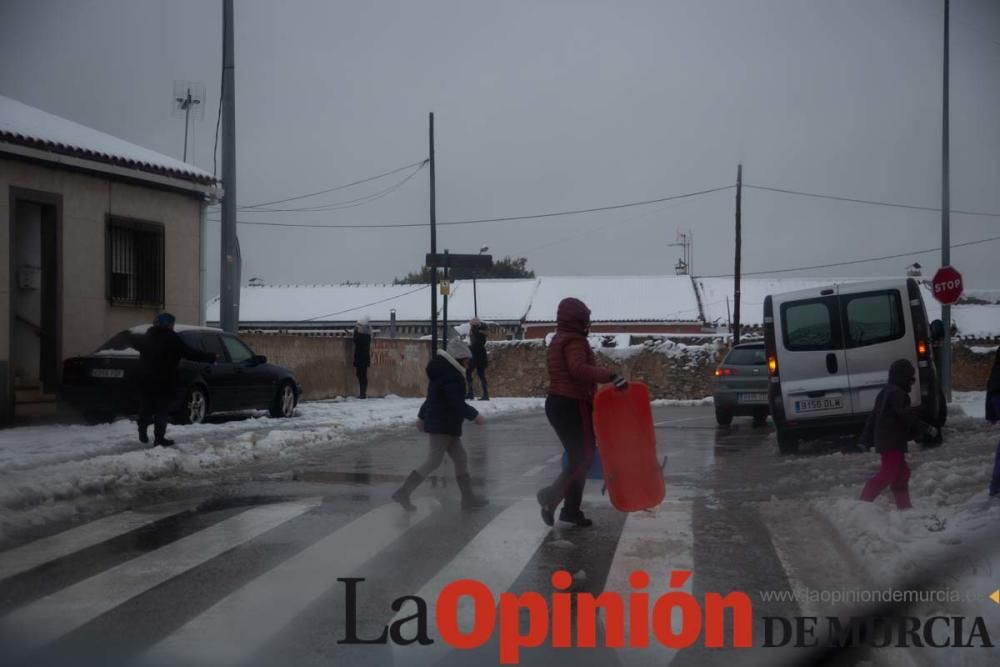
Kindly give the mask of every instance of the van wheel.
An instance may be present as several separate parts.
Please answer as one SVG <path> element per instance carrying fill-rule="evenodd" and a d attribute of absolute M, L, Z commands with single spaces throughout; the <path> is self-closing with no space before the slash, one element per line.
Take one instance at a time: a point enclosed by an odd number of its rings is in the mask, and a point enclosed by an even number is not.
<path fill-rule="evenodd" d="M 779 450 L 781 454 L 798 454 L 798 438 L 794 431 L 785 430 L 779 428 L 777 431 L 777 435 Z"/>
<path fill-rule="evenodd" d="M 938 397 L 938 405 L 937 424 L 938 428 L 942 427 L 946 424 L 948 415 L 947 401 L 942 391 L 939 388 Z"/>
<path fill-rule="evenodd" d="M 716 420 L 719 426 L 729 426 L 733 419 L 733 412 L 716 406 L 715 411 Z"/>

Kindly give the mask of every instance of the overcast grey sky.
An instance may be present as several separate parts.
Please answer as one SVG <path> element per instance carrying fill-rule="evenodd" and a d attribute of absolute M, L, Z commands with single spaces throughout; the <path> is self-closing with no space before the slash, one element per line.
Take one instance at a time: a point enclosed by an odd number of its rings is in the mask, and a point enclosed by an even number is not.
<path fill-rule="evenodd" d="M 427 111 L 437 116 L 438 221 L 521 215 L 650 199 L 733 184 L 742 159 L 745 183 L 934 207 L 940 204 L 942 0 L 702 0 L 473 2 L 469 0 L 355 2 L 238 0 L 235 6 L 238 192 L 241 205 L 279 199 L 346 183 L 423 159 L 427 153 Z M 182 155 L 183 119 L 170 113 L 174 79 L 206 83 L 205 119 L 193 122 L 189 161 L 211 172 L 221 62 L 221 2 L 188 0 L 0 0 L 0 93 L 173 156 Z M 439 247 L 467 253 L 487 244 L 495 255 L 523 255 L 540 274 L 671 274 L 679 249 L 668 247 L 678 230 L 694 230 L 696 274 L 732 272 L 734 191 L 725 191 L 675 202 L 560 218 L 440 228 Z M 747 189 L 744 193 L 744 270 L 752 272 L 893 254 L 940 245 L 940 214 L 836 202 Z M 1000 1 L 953 0 L 951 66 L 952 207 L 1000 213 Z M 320 230 L 244 226 L 240 228 L 245 280 L 257 275 L 270 283 L 388 281 L 418 267 L 428 246 L 428 229 Z M 398 190 L 367 205 L 325 212 L 240 214 L 239 219 L 314 224 L 427 223 L 427 170 L 423 170 Z M 953 260 L 973 287 L 1000 287 L 996 242 L 954 250 Z M 926 255 L 788 275 L 898 275 L 914 258 L 933 271 L 940 255 Z M 956 243 L 1000 235 L 1000 218 L 952 215 L 952 239 Z M 407 176 L 403 172 L 384 180 L 291 205 L 342 202 L 380 191 Z M 211 260 L 217 277 L 218 223 L 212 223 Z"/>

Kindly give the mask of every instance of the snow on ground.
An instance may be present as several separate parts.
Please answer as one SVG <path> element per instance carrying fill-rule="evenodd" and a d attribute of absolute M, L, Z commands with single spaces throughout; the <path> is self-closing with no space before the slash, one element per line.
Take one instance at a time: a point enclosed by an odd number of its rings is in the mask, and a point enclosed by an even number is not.
<path fill-rule="evenodd" d="M 708 396 L 701 399 L 659 399 L 651 401 L 651 405 L 655 407 L 683 407 L 706 406 L 710 406 L 714 405 L 714 397 Z"/>
<path fill-rule="evenodd" d="M 413 426 L 422 399 L 389 398 L 368 400 L 342 399 L 300 404 L 295 418 L 288 420 L 272 419 L 259 412 L 246 419 L 214 424 L 171 426 L 167 434 L 177 445 L 167 448 L 139 444 L 134 421 L 124 420 L 101 426 L 57 425 L 15 428 L 0 431 L 0 541 L 12 530 L 73 514 L 75 501 L 168 476 L 202 476 L 242 465 L 284 459 L 291 461 L 322 448 L 340 446 L 383 430 Z M 543 399 L 498 398 L 487 402 L 475 402 L 476 409 L 486 416 L 539 409 Z"/>
<path fill-rule="evenodd" d="M 908 459 L 912 472 L 910 487 L 914 509 L 903 512 L 896 510 L 888 490 L 872 504 L 857 500 L 863 483 L 879 469 L 878 455 L 836 454 L 818 457 L 799 457 L 782 460 L 776 493 L 805 478 L 813 490 L 809 499 L 815 510 L 825 517 L 861 564 L 872 587 L 900 585 L 917 576 L 928 576 L 924 569 L 943 564 L 946 576 L 933 590 L 948 588 L 970 597 L 953 606 L 937 607 L 943 613 L 996 614 L 996 607 L 987 598 L 1000 585 L 1000 552 L 996 539 L 1000 518 L 1000 498 L 990 499 L 987 492 L 1000 430 L 983 419 L 984 392 L 956 392 L 942 447 L 926 450 L 912 444 Z"/>

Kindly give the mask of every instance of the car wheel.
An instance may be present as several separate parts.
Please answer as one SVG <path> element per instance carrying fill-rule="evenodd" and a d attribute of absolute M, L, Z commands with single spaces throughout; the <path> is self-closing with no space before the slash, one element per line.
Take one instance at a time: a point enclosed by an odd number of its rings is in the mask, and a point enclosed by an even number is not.
<path fill-rule="evenodd" d="M 795 432 L 779 428 L 777 431 L 777 435 L 779 450 L 782 454 L 798 454 L 798 437 Z"/>
<path fill-rule="evenodd" d="M 296 404 L 296 400 L 295 389 L 291 382 L 286 381 L 281 384 L 270 408 L 270 415 L 274 418 L 288 418 L 293 416 Z"/>
<path fill-rule="evenodd" d="M 82 416 L 85 423 L 89 425 L 97 425 L 114 422 L 115 417 L 115 412 L 106 408 L 94 407 L 90 407 L 82 409 Z"/>
<path fill-rule="evenodd" d="M 717 423 L 721 426 L 729 426 L 733 419 L 733 415 L 732 411 L 717 407 L 716 406 L 715 412 Z"/>
<path fill-rule="evenodd" d="M 200 386 L 195 386 L 190 388 L 187 394 L 182 411 L 180 415 L 180 422 L 184 424 L 198 424 L 203 423 L 209 412 L 208 396 L 204 388 Z"/>

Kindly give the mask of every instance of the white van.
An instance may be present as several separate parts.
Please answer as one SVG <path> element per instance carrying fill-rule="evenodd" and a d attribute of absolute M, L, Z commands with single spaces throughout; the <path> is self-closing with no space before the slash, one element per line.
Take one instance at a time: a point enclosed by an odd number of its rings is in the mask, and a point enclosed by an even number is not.
<path fill-rule="evenodd" d="M 889 364 L 902 357 L 911 361 L 919 373 L 911 394 L 912 406 L 920 406 L 923 419 L 940 427 L 946 416 L 946 405 L 941 391 L 932 351 L 931 331 L 919 286 L 913 278 L 855 283 L 834 284 L 827 287 L 767 296 L 764 303 L 765 339 L 770 380 L 768 395 L 781 453 L 796 453 L 800 438 L 842 431 L 860 431 L 873 408 L 876 396 L 887 381 Z"/>

